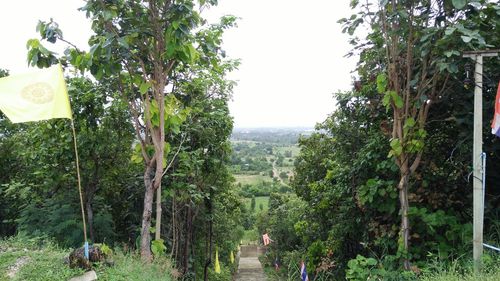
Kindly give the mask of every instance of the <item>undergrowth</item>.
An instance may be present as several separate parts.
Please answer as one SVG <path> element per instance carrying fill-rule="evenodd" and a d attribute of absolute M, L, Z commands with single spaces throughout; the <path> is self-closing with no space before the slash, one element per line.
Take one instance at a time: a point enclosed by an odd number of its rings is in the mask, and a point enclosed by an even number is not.
<path fill-rule="evenodd" d="M 72 249 L 63 249 L 44 238 L 37 238 L 33 239 L 21 237 L 13 237 L 4 240 L 0 240 L 0 280 L 25 280 L 48 281 L 67 280 L 73 277 L 83 274 L 83 270 L 77 268 L 71 269 L 68 265 L 64 263 L 64 258 L 69 255 Z M 139 255 L 132 253 L 123 253 L 118 250 L 113 254 L 114 266 L 109 267 L 105 265 L 96 264 L 94 269 L 98 275 L 98 280 L 119 281 L 137 280 L 138 281 L 170 281 L 175 279 L 172 276 L 172 266 L 170 260 L 164 258 L 156 259 L 152 264 L 144 264 L 140 259 Z M 13 278 L 8 277 L 8 273 L 13 271 L 13 265 L 19 260 L 24 260 L 27 262 L 17 270 Z"/>

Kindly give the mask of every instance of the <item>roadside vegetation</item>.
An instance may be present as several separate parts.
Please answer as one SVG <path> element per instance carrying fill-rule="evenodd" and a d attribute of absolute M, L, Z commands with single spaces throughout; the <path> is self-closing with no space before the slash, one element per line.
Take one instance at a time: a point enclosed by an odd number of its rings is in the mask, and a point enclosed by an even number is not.
<path fill-rule="evenodd" d="M 0 240 L 0 280 L 38 280 L 42 281 L 61 280 L 66 280 L 80 275 L 85 271 L 79 268 L 71 268 L 65 264 L 65 259 L 69 256 L 70 249 L 60 247 L 45 237 L 29 238 L 22 236 L 18 236 Z M 152 264 L 146 264 L 141 261 L 140 256 L 138 252 L 124 252 L 123 249 L 115 248 L 112 257 L 114 264 L 110 266 L 103 264 L 98 264 L 94 268 L 98 276 L 98 280 L 119 281 L 135 280 L 142 281 L 152 280 L 153 281 L 169 281 L 174 280 L 172 262 L 165 258 L 156 259 Z"/>
<path fill-rule="evenodd" d="M 276 243 L 271 244 L 261 262 L 272 269 L 277 259 L 281 266 L 274 280 L 295 280 L 299 261 L 304 260 L 311 280 L 496 280 L 500 266 L 498 254 L 485 249 L 484 274 L 476 276 L 472 273 L 472 183 L 471 179 L 473 120 L 471 116 L 474 86 L 469 78 L 472 60 L 461 57 L 462 51 L 496 48 L 500 45 L 500 31 L 500 8 L 495 1 L 396 1 L 351 1 L 353 15 L 339 21 L 353 44 L 353 53 L 361 54 L 352 91 L 335 93 L 336 108 L 327 119 L 318 124 L 312 134 L 299 140 L 300 152 L 294 162 L 294 176 L 290 184 L 295 194 L 270 194 L 269 210 L 257 223 L 257 230 L 267 230 Z M 499 179 L 500 163 L 500 141 L 490 133 L 500 69 L 499 59 L 494 58 L 483 61 L 484 73 L 483 95 L 484 101 L 483 150 L 487 153 L 484 239 L 487 244 L 500 245 Z M 364 29 L 358 37 L 357 29 Z"/>
<path fill-rule="evenodd" d="M 88 0 L 82 9 L 92 21 L 93 34 L 89 40 L 89 51 L 80 50 L 70 42 L 63 55 L 50 51 L 53 42 L 67 42 L 60 26 L 51 20 L 38 22 L 38 37 L 27 41 L 29 64 L 41 68 L 61 63 L 69 75 L 66 80 L 72 107 L 79 152 L 83 194 L 79 202 L 71 126 L 65 119 L 55 119 L 26 124 L 13 124 L 0 112 L 0 280 L 66 280 L 84 272 L 66 265 L 64 259 L 72 249 L 83 246 L 82 212 L 86 218 L 89 242 L 109 245 L 115 265 L 94 264 L 100 280 L 182 280 L 233 281 L 238 265 L 231 260 L 241 243 L 259 243 L 264 232 L 273 240 L 260 259 L 270 280 L 299 280 L 299 263 L 303 260 L 311 280 L 430 280 L 500 280 L 500 253 L 485 250 L 480 273 L 472 270 L 472 134 L 474 127 L 472 116 L 474 90 L 471 60 L 462 56 L 464 51 L 500 48 L 500 4 L 490 0 L 386 0 L 350 1 L 353 14 L 338 21 L 353 48 L 347 56 L 359 55 L 352 90 L 334 93 L 335 108 L 325 120 L 319 120 L 314 129 L 234 129 L 228 106 L 235 83 L 227 75 L 238 68 L 240 62 L 226 57 L 222 41 L 225 30 L 236 27 L 237 16 L 223 16 L 217 24 L 207 24 L 200 11 L 217 4 L 217 0 L 175 1 Z M 484 100 L 483 149 L 487 156 L 484 220 L 484 243 L 500 246 L 500 140 L 490 133 L 500 69 L 499 58 L 483 61 L 484 82 L 481 86 Z M 10 73 L 0 69 L 0 78 Z"/>

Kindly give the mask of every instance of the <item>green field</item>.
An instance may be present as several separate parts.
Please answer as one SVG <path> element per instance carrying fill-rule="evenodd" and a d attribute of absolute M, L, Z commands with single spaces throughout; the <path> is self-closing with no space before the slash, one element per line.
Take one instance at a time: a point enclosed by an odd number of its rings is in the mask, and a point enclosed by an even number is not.
<path fill-rule="evenodd" d="M 258 142 L 249 140 L 231 140 L 231 142 L 233 145 L 238 144 L 246 144 L 250 147 L 255 147 Z"/>
<path fill-rule="evenodd" d="M 255 213 L 260 212 L 260 208 L 259 207 L 261 203 L 263 206 L 263 211 L 267 211 L 269 208 L 269 197 L 267 196 L 263 196 L 261 197 L 255 197 L 256 201 Z M 251 198 L 245 198 L 244 201 L 245 205 L 248 210 L 250 210 L 251 204 Z"/>
<path fill-rule="evenodd" d="M 234 175 L 236 182 L 236 183 L 240 183 L 243 185 L 247 184 L 254 185 L 263 182 L 263 181 L 272 182 L 272 178 L 267 175 L 264 176 L 259 174 L 257 175 L 238 174 L 234 174 Z"/>
<path fill-rule="evenodd" d="M 276 146 L 273 148 L 273 152 L 276 154 L 280 153 L 280 154 L 284 155 L 285 151 L 291 151 L 292 153 L 292 158 L 297 157 L 300 151 L 300 147 L 299 149 L 298 145 L 290 145 L 288 146 Z"/>

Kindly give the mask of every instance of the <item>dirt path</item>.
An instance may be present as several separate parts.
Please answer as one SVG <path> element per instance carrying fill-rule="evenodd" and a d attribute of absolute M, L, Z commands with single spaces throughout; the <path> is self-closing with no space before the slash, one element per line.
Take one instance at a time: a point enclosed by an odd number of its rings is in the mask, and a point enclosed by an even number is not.
<path fill-rule="evenodd" d="M 279 175 L 278 170 L 276 166 L 276 163 L 274 162 L 272 163 L 273 177 L 274 177 L 278 179 L 278 180 L 281 184 L 285 184 L 284 182 Z"/>
<path fill-rule="evenodd" d="M 235 280 L 238 281 L 265 281 L 266 279 L 261 265 L 258 259 L 258 256 L 261 251 L 260 247 L 253 245 L 246 246 L 241 246 L 241 253 L 239 263 L 239 267 L 237 276 Z"/>

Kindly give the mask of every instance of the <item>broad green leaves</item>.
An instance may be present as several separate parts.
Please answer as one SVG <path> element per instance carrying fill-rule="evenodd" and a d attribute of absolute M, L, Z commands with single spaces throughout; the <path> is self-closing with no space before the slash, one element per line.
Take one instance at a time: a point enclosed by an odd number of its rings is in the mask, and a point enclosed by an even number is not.
<path fill-rule="evenodd" d="M 454 36 L 460 36 L 461 41 L 466 44 L 469 48 L 480 48 L 491 47 L 493 46 L 487 43 L 483 35 L 481 35 L 478 29 L 474 29 L 460 22 L 449 26 L 445 29 L 444 34 L 445 34 L 444 38 L 448 40 Z M 449 52 L 454 50 L 448 50 L 444 52 Z"/>
<path fill-rule="evenodd" d="M 400 140 L 397 138 L 390 140 L 390 145 L 391 149 L 388 155 L 388 157 L 393 157 L 391 156 L 399 157 L 403 151 L 403 147 Z"/>
<path fill-rule="evenodd" d="M 382 73 L 377 76 L 377 88 L 378 92 L 383 94 L 382 104 L 385 106 L 388 111 L 389 109 L 391 104 L 392 104 L 397 108 L 399 109 L 403 107 L 403 100 L 402 98 L 396 91 L 392 90 L 386 90 L 388 85 L 388 83 L 387 76 L 383 73 Z"/>
<path fill-rule="evenodd" d="M 58 62 L 54 52 L 48 50 L 41 44 L 39 40 L 35 39 L 29 39 L 26 46 L 28 50 L 28 63 L 33 66 L 38 66 L 36 67 L 43 68 L 48 67 Z"/>
<path fill-rule="evenodd" d="M 391 149 L 387 157 L 399 157 L 403 152 L 408 153 L 416 153 L 422 151 L 424 147 L 424 141 L 427 135 L 426 131 L 423 129 L 417 129 L 417 122 L 411 116 L 405 120 L 403 127 L 403 144 L 399 138 L 395 138 L 390 141 L 390 145 Z"/>
<path fill-rule="evenodd" d="M 173 95 L 168 95 L 164 101 L 165 103 L 163 107 L 164 109 L 164 115 L 165 133 L 170 131 L 176 134 L 180 132 L 180 127 L 192 110 L 188 107 L 183 107 L 179 100 Z M 158 127 L 160 124 L 160 116 L 159 107 L 157 101 L 153 99 L 149 107 L 149 118 L 153 126 Z M 141 86 L 146 85 L 144 82 Z"/>
<path fill-rule="evenodd" d="M 382 73 L 378 75 L 376 80 L 377 84 L 377 89 L 379 93 L 383 93 L 386 91 L 387 87 L 387 77 L 385 73 Z"/>
<path fill-rule="evenodd" d="M 151 243 L 151 249 L 155 257 L 159 257 L 160 255 L 164 254 L 167 249 L 167 248 L 164 243 L 164 240 L 162 239 L 158 239 L 160 240 L 153 240 Z"/>
<path fill-rule="evenodd" d="M 152 85 L 151 82 L 143 82 L 140 84 L 139 91 L 142 95 L 146 94 L 146 92 L 150 89 Z"/>
<path fill-rule="evenodd" d="M 358 200 L 362 206 L 375 206 L 376 209 L 381 212 L 391 214 L 396 210 L 396 203 L 397 193 L 394 187 L 394 181 L 385 181 L 378 178 L 369 178 L 365 184 L 359 187 Z"/>
<path fill-rule="evenodd" d="M 347 265 L 349 267 L 346 271 L 346 280 L 369 280 L 373 278 L 375 280 L 382 279 L 380 275 L 386 271 L 380 265 L 380 269 L 376 267 L 378 263 L 376 259 L 372 258 L 367 258 L 363 256 L 358 254 L 355 259 L 350 259 Z"/>

